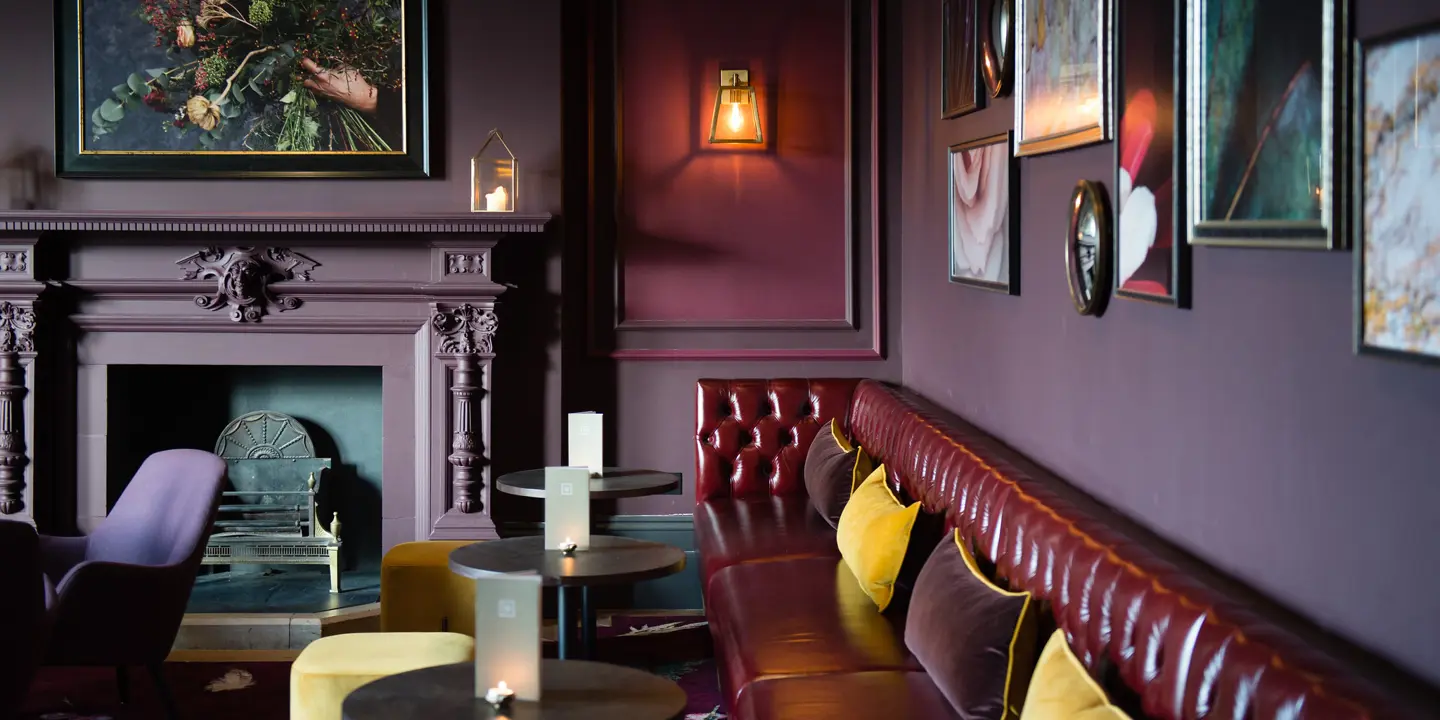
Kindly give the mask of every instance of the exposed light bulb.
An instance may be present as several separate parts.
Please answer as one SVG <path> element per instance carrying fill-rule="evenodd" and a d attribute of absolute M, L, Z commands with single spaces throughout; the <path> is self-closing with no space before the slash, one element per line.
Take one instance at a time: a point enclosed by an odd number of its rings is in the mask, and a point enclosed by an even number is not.
<path fill-rule="evenodd" d="M 728 120 L 728 125 L 731 131 L 737 133 L 743 129 L 744 125 L 744 117 L 741 112 L 739 103 L 730 103 L 731 110 Z"/>

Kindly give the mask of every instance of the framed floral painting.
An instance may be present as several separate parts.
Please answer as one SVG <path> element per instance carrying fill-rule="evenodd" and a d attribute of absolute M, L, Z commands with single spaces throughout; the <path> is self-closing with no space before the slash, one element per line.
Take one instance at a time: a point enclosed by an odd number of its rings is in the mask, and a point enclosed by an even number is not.
<path fill-rule="evenodd" d="M 421 177 L 429 173 L 427 0 L 58 0 L 57 173 L 63 177 Z"/>
<path fill-rule="evenodd" d="M 1349 202 L 1343 161 L 1347 139 L 1346 106 L 1349 66 L 1341 61 L 1348 39 L 1348 0 L 1188 0 L 1188 147 L 1187 170 L 1189 242 L 1202 245 L 1304 249 L 1343 249 L 1349 241 L 1342 225 Z"/>
<path fill-rule="evenodd" d="M 1011 152 L 1012 133 L 1006 133 L 951 146 L 948 155 L 949 181 L 947 185 L 949 208 L 949 275 L 951 282 L 1017 295 L 1020 291 L 1019 264 L 1018 164 Z"/>
<path fill-rule="evenodd" d="M 1128 0 L 1117 7 L 1117 42 L 1121 50 L 1117 71 L 1117 96 L 1121 99 L 1116 168 L 1115 296 L 1181 307 L 1189 307 L 1189 244 L 1185 242 L 1184 205 L 1177 201 L 1176 176 L 1183 171 L 1183 124 L 1177 122 L 1184 97 L 1176 91 L 1183 72 L 1176 51 L 1183 34 L 1183 0 Z"/>
<path fill-rule="evenodd" d="M 1026 156 L 1054 152 L 1112 140 L 1114 107 L 1112 82 L 1113 18 L 1112 0 L 1018 0 L 1015 126 L 1017 137 L 1016 155 Z"/>
<path fill-rule="evenodd" d="M 1362 352 L 1440 363 L 1440 24 L 1364 41 L 1356 60 L 1357 91 L 1356 198 L 1357 232 L 1357 348 Z"/>

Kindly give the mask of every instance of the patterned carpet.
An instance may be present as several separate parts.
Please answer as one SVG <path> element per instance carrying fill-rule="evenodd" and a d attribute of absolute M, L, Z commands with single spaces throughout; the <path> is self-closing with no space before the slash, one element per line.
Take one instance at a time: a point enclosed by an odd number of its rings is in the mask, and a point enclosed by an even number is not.
<path fill-rule="evenodd" d="M 598 660 L 642 668 L 675 681 L 688 695 L 684 720 L 722 720 L 726 718 L 711 650 L 710 637 L 702 617 L 630 617 L 617 615 L 599 627 Z M 189 662 L 166 664 L 166 676 L 183 717 L 210 720 L 285 720 L 288 716 L 289 662 Z M 163 717 L 163 706 L 147 674 L 139 668 L 132 672 L 130 704 L 121 706 L 116 691 L 114 670 L 105 668 L 44 668 L 35 681 L 22 720 L 155 720 Z"/>

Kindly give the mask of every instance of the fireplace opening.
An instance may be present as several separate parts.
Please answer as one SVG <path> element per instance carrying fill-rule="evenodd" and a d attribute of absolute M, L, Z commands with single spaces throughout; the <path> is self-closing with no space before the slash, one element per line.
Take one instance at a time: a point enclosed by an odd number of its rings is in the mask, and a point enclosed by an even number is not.
<path fill-rule="evenodd" d="M 382 371 L 377 366 L 262 366 L 108 365 L 107 374 L 106 492 L 111 507 L 143 460 L 153 452 L 173 448 L 204 449 L 228 458 L 231 479 L 188 612 L 309 612 L 377 602 L 381 547 Z M 326 541 L 332 530 L 340 542 Z M 313 473 L 317 485 L 307 487 Z"/>

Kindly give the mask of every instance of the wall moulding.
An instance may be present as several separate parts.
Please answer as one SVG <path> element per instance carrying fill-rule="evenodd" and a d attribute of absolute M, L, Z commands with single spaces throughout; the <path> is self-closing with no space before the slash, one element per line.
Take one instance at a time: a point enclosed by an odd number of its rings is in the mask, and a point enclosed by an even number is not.
<path fill-rule="evenodd" d="M 442 213 L 372 216 L 326 213 L 284 214 L 243 213 L 239 214 L 136 213 L 24 211 L 0 211 L 0 233 L 47 232 L 120 233 L 250 233 L 427 234 L 500 234 L 544 232 L 552 217 L 549 213 L 535 214 Z"/>
<path fill-rule="evenodd" d="M 550 216 L 512 216 L 502 223 L 468 215 L 392 218 L 300 218 L 115 216 L 5 213 L 0 215 L 0 517 L 27 520 L 55 533 L 87 528 L 105 514 L 105 437 L 105 370 L 111 364 L 381 366 L 383 379 L 382 540 L 384 547 L 415 539 L 495 537 L 495 521 L 490 515 L 490 376 L 500 297 L 508 288 L 490 279 L 492 253 L 504 232 L 542 232 Z M 35 343 L 8 343 L 7 317 L 33 328 Z M 457 255 L 469 258 L 462 273 L 449 272 Z M 461 338 L 453 322 L 438 322 L 439 317 L 462 319 Z M 34 407 L 56 408 L 36 417 Z M 53 229 L 19 231 L 20 225 Z"/>
<path fill-rule="evenodd" d="M 605 0 L 583 10 L 585 39 L 575 38 L 576 47 L 584 47 L 590 113 L 567 117 L 567 123 L 585 126 L 589 153 L 573 162 L 574 172 L 587 177 L 590 197 L 585 223 L 587 351 L 594 356 L 631 360 L 883 359 L 882 238 L 880 228 L 880 21 L 878 0 L 846 0 L 846 100 L 849 110 L 845 121 L 846 181 L 843 242 L 837 239 L 835 252 L 844 254 L 844 317 L 781 318 L 762 317 L 723 319 L 664 319 L 626 316 L 625 203 L 621 177 L 634 184 L 629 172 L 620 172 L 626 161 L 622 116 L 634 121 L 633 113 L 623 112 L 620 0 Z M 776 290 L 778 303 L 794 288 Z"/>

